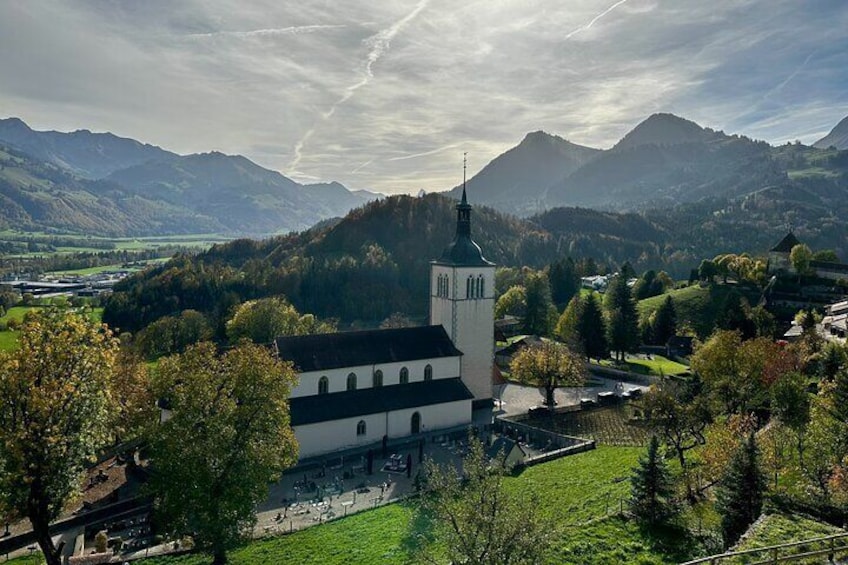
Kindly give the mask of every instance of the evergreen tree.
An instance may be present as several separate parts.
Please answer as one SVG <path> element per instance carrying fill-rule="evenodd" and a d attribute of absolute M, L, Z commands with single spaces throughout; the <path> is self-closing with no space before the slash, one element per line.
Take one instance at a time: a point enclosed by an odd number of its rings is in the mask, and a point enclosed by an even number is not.
<path fill-rule="evenodd" d="M 663 345 L 667 342 L 669 338 L 676 334 L 677 316 L 675 305 L 670 296 L 666 296 L 665 300 L 657 311 L 651 330 L 653 342 L 658 345 Z"/>
<path fill-rule="evenodd" d="M 734 289 L 729 292 L 722 304 L 716 320 L 716 324 L 719 329 L 726 330 L 736 330 L 741 332 L 744 339 L 749 339 L 755 337 L 756 333 L 756 328 L 750 317 L 750 307 L 748 301 L 738 292 Z"/>
<path fill-rule="evenodd" d="M 723 477 L 719 482 L 716 507 L 721 516 L 722 533 L 726 545 L 729 546 L 737 540 L 758 517 L 761 513 L 765 488 L 765 479 L 760 470 L 758 459 L 758 449 L 752 432 L 733 456 Z"/>
<path fill-rule="evenodd" d="M 569 258 L 555 262 L 550 265 L 549 274 L 552 298 L 556 305 L 566 304 L 578 293 L 580 286 L 580 278 L 577 273 L 576 266 L 573 260 Z"/>
<path fill-rule="evenodd" d="M 577 327 L 579 339 L 584 353 L 588 359 L 593 358 L 600 359 L 608 357 L 609 353 L 605 324 L 602 309 L 594 293 L 587 295 L 584 305 L 579 314 Z"/>
<path fill-rule="evenodd" d="M 647 453 L 639 459 L 639 465 L 633 471 L 631 478 L 631 509 L 638 519 L 646 524 L 653 525 L 663 523 L 670 519 L 676 512 L 676 505 L 672 499 L 673 491 L 673 481 L 665 461 L 659 454 L 659 440 L 655 434 L 650 441 Z"/>
<path fill-rule="evenodd" d="M 558 320 L 555 329 L 555 336 L 561 341 L 572 347 L 577 348 L 585 352 L 582 346 L 582 342 L 579 330 L 579 324 L 582 313 L 585 306 L 585 302 L 578 293 L 571 298 Z"/>
<path fill-rule="evenodd" d="M 619 275 L 626 281 L 633 278 L 636 278 L 636 271 L 632 266 L 629 261 L 625 261 L 621 266 Z"/>
<path fill-rule="evenodd" d="M 524 320 L 524 331 L 531 335 L 548 336 L 556 319 L 556 310 L 552 302 L 550 286 L 545 272 L 529 274 L 525 282 L 526 294 L 526 310 Z"/>
<path fill-rule="evenodd" d="M 616 352 L 616 359 L 622 360 L 626 352 L 634 351 L 638 345 L 639 336 L 638 323 L 638 316 L 631 292 L 624 277 L 618 276 L 611 281 L 606 293 L 605 302 L 608 318 L 607 328 L 609 345 L 612 350 Z"/>

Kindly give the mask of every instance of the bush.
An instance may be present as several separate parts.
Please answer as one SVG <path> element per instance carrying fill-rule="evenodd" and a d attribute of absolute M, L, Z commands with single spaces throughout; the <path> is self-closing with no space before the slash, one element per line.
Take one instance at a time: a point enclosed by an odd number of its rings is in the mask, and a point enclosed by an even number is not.
<path fill-rule="evenodd" d="M 96 533 L 95 540 L 95 551 L 98 553 L 105 553 L 108 548 L 108 534 L 104 529 Z"/>

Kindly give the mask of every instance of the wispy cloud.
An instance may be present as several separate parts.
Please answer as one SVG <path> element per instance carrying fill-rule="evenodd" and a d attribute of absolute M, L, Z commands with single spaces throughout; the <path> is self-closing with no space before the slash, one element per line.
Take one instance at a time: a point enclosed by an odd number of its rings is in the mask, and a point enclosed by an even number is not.
<path fill-rule="evenodd" d="M 541 129 L 585 145 L 608 148 L 653 111 L 673 112 L 707 126 L 779 143 L 788 140 L 815 141 L 848 113 L 848 5 L 842 0 L 710 0 L 560 0 L 469 0 L 461 4 L 421 0 L 393 0 L 389 2 L 302 0 L 298 2 L 221 0 L 75 1 L 45 0 L 38 2 L 0 2 L 0 76 L 16 78 L 0 82 L 0 114 L 19 116 L 38 129 L 111 131 L 184 153 L 214 150 L 241 154 L 299 180 L 338 180 L 353 188 L 368 188 L 387 193 L 442 190 L 460 183 L 462 153 L 468 151 L 470 175 L 531 131 Z"/>

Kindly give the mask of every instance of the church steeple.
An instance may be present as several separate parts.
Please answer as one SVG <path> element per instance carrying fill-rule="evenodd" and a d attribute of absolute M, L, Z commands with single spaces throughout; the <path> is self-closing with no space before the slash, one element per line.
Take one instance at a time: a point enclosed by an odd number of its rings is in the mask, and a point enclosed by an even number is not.
<path fill-rule="evenodd" d="M 463 170 L 463 188 L 461 200 L 456 206 L 457 216 L 456 231 L 454 239 L 444 250 L 438 262 L 456 265 L 493 265 L 485 259 L 479 246 L 471 239 L 471 213 L 472 207 L 468 202 L 466 188 L 466 161 L 464 155 Z"/>

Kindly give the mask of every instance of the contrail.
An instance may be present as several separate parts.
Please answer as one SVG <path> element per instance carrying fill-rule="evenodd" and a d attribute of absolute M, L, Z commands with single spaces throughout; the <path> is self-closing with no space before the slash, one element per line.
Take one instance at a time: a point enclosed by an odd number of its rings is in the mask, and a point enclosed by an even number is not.
<path fill-rule="evenodd" d="M 342 96 L 325 112 L 321 116 L 321 121 L 325 121 L 333 116 L 337 108 L 346 102 L 361 88 L 369 83 L 373 77 L 372 67 L 388 49 L 392 40 L 404 26 L 414 19 L 428 4 L 430 0 L 421 0 L 418 4 L 410 13 L 387 28 L 367 38 L 364 42 L 370 49 L 365 59 L 364 74 L 360 80 L 346 88 Z M 302 159 L 302 150 L 306 143 L 313 134 L 317 126 L 312 126 L 301 138 L 296 144 L 294 150 L 294 156 L 287 170 L 295 170 Z"/>
<path fill-rule="evenodd" d="M 199 38 L 205 38 L 221 36 L 238 37 L 242 38 L 260 36 L 289 35 L 293 35 L 333 29 L 337 29 L 347 27 L 342 24 L 328 24 L 324 25 L 318 24 L 313 25 L 293 26 L 281 28 L 271 28 L 243 31 L 220 31 L 205 33 L 201 33 L 187 34 L 186 37 Z"/>
<path fill-rule="evenodd" d="M 574 30 L 565 36 L 565 39 L 569 39 L 576 34 L 589 29 L 599 20 L 614 10 L 621 5 L 627 2 L 629 0 L 620 0 L 614 4 L 604 11 L 593 18 L 589 23 Z"/>
<path fill-rule="evenodd" d="M 452 149 L 457 147 L 460 145 L 455 143 L 456 144 L 451 144 L 428 151 L 420 153 L 396 157 L 388 159 L 388 161 L 399 161 L 417 158 L 432 155 L 443 151 L 448 149 Z"/>

